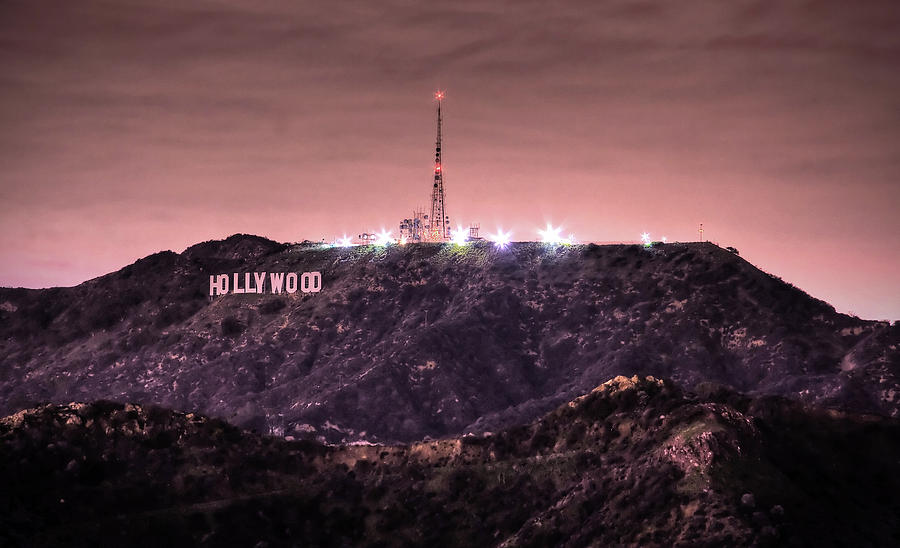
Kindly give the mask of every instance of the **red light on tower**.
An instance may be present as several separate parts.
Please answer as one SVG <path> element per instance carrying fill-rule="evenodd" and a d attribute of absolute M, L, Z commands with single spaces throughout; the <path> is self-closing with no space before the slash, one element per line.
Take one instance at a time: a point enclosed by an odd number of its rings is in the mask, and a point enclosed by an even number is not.
<path fill-rule="evenodd" d="M 435 99 L 439 101 L 443 99 L 445 94 L 444 93 L 443 91 L 438 90 L 434 95 Z"/>
<path fill-rule="evenodd" d="M 435 172 L 440 172 L 441 170 L 441 166 L 440 164 L 436 164 L 435 168 Z"/>

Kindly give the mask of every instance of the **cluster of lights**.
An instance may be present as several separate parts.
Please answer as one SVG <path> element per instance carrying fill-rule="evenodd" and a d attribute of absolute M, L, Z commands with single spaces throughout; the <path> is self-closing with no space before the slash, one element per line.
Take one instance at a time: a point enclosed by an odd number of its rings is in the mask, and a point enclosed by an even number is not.
<path fill-rule="evenodd" d="M 648 247 L 652 246 L 652 239 L 649 233 L 645 232 L 641 234 L 641 240 L 644 246 Z M 667 243 L 667 238 L 668 237 L 664 236 L 659 240 L 663 243 Z"/>
<path fill-rule="evenodd" d="M 537 229 L 543 243 L 554 245 L 567 245 L 576 242 L 573 233 L 567 238 L 561 235 L 562 227 L 555 227 L 548 223 L 545 229 Z M 505 249 L 511 244 L 512 231 L 504 232 L 499 226 L 496 233 L 488 235 L 488 240 L 492 242 L 496 248 Z M 458 224 L 456 229 L 451 232 L 451 242 L 456 245 L 466 245 L 469 241 L 468 231 Z M 381 230 L 377 235 L 374 245 L 385 246 L 398 243 L 390 231 Z M 335 247 L 350 247 L 355 245 L 350 237 L 345 235 L 339 238 L 331 245 Z M 651 247 L 653 243 L 650 233 L 644 232 L 639 236 L 644 247 Z M 404 237 L 400 237 L 399 245 L 404 245 L 408 240 Z M 667 236 L 662 236 L 659 241 L 667 244 Z"/>
<path fill-rule="evenodd" d="M 549 222 L 545 229 L 537 229 L 543 243 L 553 245 L 569 245 L 576 242 L 575 236 L 571 233 L 567 238 L 561 235 L 562 227 L 553 227 Z M 392 236 L 391 232 L 382 230 L 376 237 L 374 244 L 382 247 L 398 243 L 402 245 L 407 244 L 407 238 L 401 234 L 399 241 Z M 511 242 L 511 232 L 505 232 L 499 227 L 497 233 L 487 236 L 497 249 L 507 249 Z M 467 230 L 458 225 L 457 229 L 451 232 L 451 242 L 456 245 L 466 245 L 469 241 L 469 234 Z M 354 245 L 346 235 L 334 242 L 333 246 L 348 247 Z M 652 247 L 653 241 L 649 233 L 645 232 L 641 234 L 641 242 L 646 247 Z M 439 158 L 439 149 L 434 168 L 436 177 L 443 171 Z M 434 95 L 434 99 L 440 103 L 445 97 L 445 91 L 437 90 Z M 660 241 L 665 244 L 668 240 L 664 235 Z M 703 229 L 701 224 L 700 232 L 702 240 Z M 364 239 L 367 243 L 371 240 Z"/>

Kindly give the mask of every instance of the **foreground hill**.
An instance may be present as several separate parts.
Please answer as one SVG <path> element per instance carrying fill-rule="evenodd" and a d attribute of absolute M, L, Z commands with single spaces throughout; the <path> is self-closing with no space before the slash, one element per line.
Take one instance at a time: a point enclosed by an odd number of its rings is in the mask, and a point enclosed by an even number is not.
<path fill-rule="evenodd" d="M 0 544 L 7 546 L 185 545 L 302 546 L 787 546 L 896 546 L 900 540 L 900 462 L 900 423 L 894 419 L 850 416 L 806 408 L 778 397 L 748 398 L 720 389 L 686 397 L 672 384 L 651 378 L 617 377 L 529 425 L 492 434 L 394 446 L 327 446 L 308 441 L 288 442 L 241 431 L 218 420 L 156 408 L 110 403 L 52 405 L 26 410 L 0 420 Z"/>
<path fill-rule="evenodd" d="M 528 422 L 617 374 L 650 374 L 669 377 L 686 386 L 709 380 L 753 394 L 778 394 L 838 408 L 896 416 L 900 413 L 900 327 L 848 317 L 713 244 L 553 246 L 520 242 L 503 251 L 484 243 L 461 246 L 432 244 L 344 249 L 282 244 L 252 236 L 236 235 L 226 240 L 199 244 L 180 253 L 162 252 L 76 287 L 40 290 L 0 289 L 0 412 L 8 413 L 43 402 L 89 401 L 100 398 L 154 404 L 221 417 L 246 428 L 330 440 L 403 441 L 498 429 Z M 210 274 L 253 272 L 323 272 L 323 290 L 317 294 L 208 296 Z"/>

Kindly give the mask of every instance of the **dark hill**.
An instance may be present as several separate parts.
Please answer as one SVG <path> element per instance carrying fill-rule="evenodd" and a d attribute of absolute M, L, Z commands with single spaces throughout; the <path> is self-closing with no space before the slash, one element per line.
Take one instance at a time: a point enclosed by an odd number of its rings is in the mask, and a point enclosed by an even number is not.
<path fill-rule="evenodd" d="M 311 441 L 293 442 L 251 434 L 214 419 L 157 408 L 103 402 L 34 408 L 0 420 L 0 543 L 4 546 L 535 546 L 896 546 L 900 540 L 900 464 L 900 424 L 893 418 L 847 416 L 806 407 L 777 397 L 750 398 L 722 389 L 705 390 L 701 395 L 683 395 L 675 386 L 661 380 L 618 377 L 529 425 L 487 435 L 401 445 L 324 446 Z"/>
<path fill-rule="evenodd" d="M 520 242 L 500 251 L 487 244 L 336 248 L 282 244 L 254 236 L 237 235 L 222 241 L 198 244 L 181 253 L 162 252 L 76 287 L 40 290 L 0 289 L 0 412 L 8 413 L 43 402 L 106 399 L 154 404 L 221 417 L 248 428 L 330 440 L 409 440 L 494 430 L 528 422 L 614 375 L 650 374 L 671 378 L 687 387 L 706 380 L 754 394 L 777 394 L 839 408 L 896 416 L 900 411 L 898 376 L 900 327 L 848 317 L 713 244 L 553 246 Z M 208 296 L 210 273 L 322 271 L 324 288 L 319 294 Z"/>

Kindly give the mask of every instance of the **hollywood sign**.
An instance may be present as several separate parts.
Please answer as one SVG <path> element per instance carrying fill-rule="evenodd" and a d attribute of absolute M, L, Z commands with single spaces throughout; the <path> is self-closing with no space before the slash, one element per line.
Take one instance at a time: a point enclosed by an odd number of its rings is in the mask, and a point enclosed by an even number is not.
<path fill-rule="evenodd" d="M 305 293 L 316 293 L 322 290 L 321 272 L 305 272 L 301 274 L 293 273 L 268 273 L 268 279 L 266 272 L 258 272 L 250 273 L 243 273 L 243 278 L 239 277 L 239 273 L 234 273 L 230 278 L 228 274 L 210 275 L 209 296 L 231 294 L 260 294 L 265 292 L 268 284 L 269 293 L 276 294 L 285 293 L 292 294 L 298 291 Z M 239 283 L 243 279 L 243 286 Z"/>

